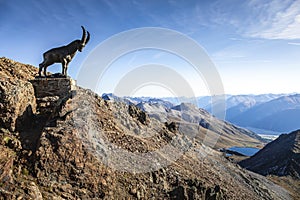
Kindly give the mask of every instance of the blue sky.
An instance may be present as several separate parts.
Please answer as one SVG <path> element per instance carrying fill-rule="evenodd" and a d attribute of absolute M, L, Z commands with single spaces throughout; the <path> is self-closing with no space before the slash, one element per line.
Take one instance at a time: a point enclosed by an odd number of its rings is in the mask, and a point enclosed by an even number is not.
<path fill-rule="evenodd" d="M 300 92 L 300 0 L 204 0 L 200 1 L 186 0 L 154 0 L 150 1 L 126 0 L 50 0 L 0 0 L 0 55 L 20 62 L 27 63 L 37 66 L 42 60 L 42 53 L 51 48 L 67 44 L 73 40 L 81 37 L 80 25 L 84 25 L 91 34 L 91 41 L 82 52 L 76 55 L 69 68 L 69 73 L 75 80 L 79 70 L 84 61 L 97 45 L 113 35 L 133 28 L 150 27 L 160 27 L 175 30 L 184 34 L 198 42 L 205 50 L 216 66 L 223 82 L 225 93 L 232 94 L 240 94 L 281 93 Z M 151 62 L 149 55 L 156 57 L 161 52 L 140 52 L 131 54 L 117 61 L 113 72 L 106 77 L 104 87 L 98 92 L 113 92 L 113 86 L 126 70 L 134 68 L 133 64 L 137 65 L 146 62 Z M 194 76 L 190 70 L 178 69 L 181 67 L 171 62 L 167 64 L 181 71 L 190 82 L 195 91 L 196 95 L 204 95 L 208 93 L 201 78 Z M 163 91 L 149 87 L 136 94 L 140 95 L 152 95 L 163 96 Z M 53 72 L 61 72 L 60 65 L 56 64 L 47 68 Z M 164 59 L 170 60 L 170 55 L 162 55 L 159 62 L 165 63 Z"/>

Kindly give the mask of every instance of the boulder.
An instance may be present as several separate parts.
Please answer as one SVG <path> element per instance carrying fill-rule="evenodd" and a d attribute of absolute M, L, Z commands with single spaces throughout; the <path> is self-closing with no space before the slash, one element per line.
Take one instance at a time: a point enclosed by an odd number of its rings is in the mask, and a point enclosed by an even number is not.
<path fill-rule="evenodd" d="M 131 117 L 138 120 L 141 123 L 145 125 L 149 124 L 150 120 L 149 121 L 149 116 L 143 111 L 137 107 L 133 105 L 129 105 L 128 110 Z"/>

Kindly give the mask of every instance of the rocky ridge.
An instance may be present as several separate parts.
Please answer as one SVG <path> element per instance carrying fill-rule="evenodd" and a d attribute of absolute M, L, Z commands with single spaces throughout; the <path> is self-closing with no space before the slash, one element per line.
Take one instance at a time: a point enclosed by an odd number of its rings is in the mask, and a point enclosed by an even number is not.
<path fill-rule="evenodd" d="M 24 81 L 22 85 L 14 86 L 18 92 L 24 90 L 24 84 L 31 85 L 29 81 L 36 72 L 36 68 L 15 62 L 5 58 L 0 59 L 1 78 L 1 116 L 6 116 L 10 119 L 9 123 L 1 122 L 0 137 L 0 199 L 290 199 L 287 192 L 264 177 L 247 171 L 230 162 L 218 152 L 202 144 L 201 140 L 190 136 L 186 129 L 178 129 L 176 124 L 169 123 L 165 124 L 151 117 L 136 107 L 117 102 L 108 102 L 89 90 L 77 88 L 76 92 L 68 94 L 65 98 L 53 99 L 53 112 L 44 112 L 41 108 L 41 104 L 34 101 L 35 95 L 29 91 L 19 95 L 23 107 L 32 107 L 29 116 L 25 108 L 20 109 L 12 97 L 10 103 L 2 99 L 8 99 L 15 94 L 10 91 L 12 87 L 4 85 L 8 79 Z M 174 152 L 162 151 L 169 143 Z M 21 120 L 25 112 L 30 123 Z M 136 159 L 131 155 L 143 155 Z M 172 155 L 179 155 L 174 161 Z M 147 156 L 152 156 L 156 159 L 147 159 Z"/>
<path fill-rule="evenodd" d="M 144 111 L 150 116 L 162 122 L 168 122 L 172 121 L 181 124 L 181 129 L 184 125 L 189 126 L 189 132 L 195 133 L 195 138 L 203 141 L 207 137 L 211 138 L 218 137 L 217 143 L 211 147 L 216 149 L 223 148 L 227 148 L 233 146 L 246 146 L 261 147 L 266 141 L 254 133 L 250 131 L 236 126 L 227 122 L 218 119 L 203 109 L 198 108 L 194 105 L 190 103 L 181 103 L 180 105 L 174 106 L 170 108 L 163 105 L 159 103 L 153 103 L 146 102 L 137 104 L 137 107 L 141 108 Z"/>
<path fill-rule="evenodd" d="M 262 149 L 253 156 L 247 159 L 240 162 L 239 164 L 247 169 L 260 174 L 267 176 L 271 180 L 280 185 L 288 190 L 294 199 L 299 199 L 300 197 L 299 191 L 300 185 L 300 131 L 298 130 L 288 134 L 284 134 L 280 135 L 277 139 L 268 144 Z"/>
<path fill-rule="evenodd" d="M 277 139 L 268 144 L 262 149 L 250 158 L 242 161 L 240 165 L 250 170 L 258 173 L 264 175 L 290 176 L 297 179 L 300 179 L 300 130 L 288 134 L 284 134 L 280 135 Z"/>

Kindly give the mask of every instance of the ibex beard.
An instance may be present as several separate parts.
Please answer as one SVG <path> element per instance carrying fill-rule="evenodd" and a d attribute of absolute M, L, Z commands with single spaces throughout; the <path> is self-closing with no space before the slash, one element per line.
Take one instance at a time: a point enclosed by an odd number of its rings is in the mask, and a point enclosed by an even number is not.
<path fill-rule="evenodd" d="M 85 29 L 82 25 L 81 27 L 83 32 L 81 40 L 75 40 L 68 44 L 68 45 L 55 48 L 49 50 L 43 54 L 43 58 L 44 58 L 43 62 L 39 64 L 39 76 L 42 76 L 42 71 L 44 68 L 44 76 L 47 77 L 47 67 L 55 63 L 61 63 L 62 65 L 62 75 L 66 77 L 67 77 L 67 73 L 68 65 L 76 54 L 77 50 L 81 52 L 82 50 L 88 42 L 90 38 L 90 33 L 87 31 Z"/>

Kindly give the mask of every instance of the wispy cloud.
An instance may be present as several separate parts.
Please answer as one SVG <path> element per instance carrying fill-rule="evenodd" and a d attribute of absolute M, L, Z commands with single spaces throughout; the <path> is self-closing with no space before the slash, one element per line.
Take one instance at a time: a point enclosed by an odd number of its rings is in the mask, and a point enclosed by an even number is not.
<path fill-rule="evenodd" d="M 300 0 L 293 1 L 289 0 L 276 0 L 264 2 L 262 1 L 253 0 L 248 4 L 260 12 L 256 12 L 256 16 L 249 27 L 245 29 L 245 34 L 249 36 L 254 37 L 269 39 L 300 39 Z"/>
<path fill-rule="evenodd" d="M 287 44 L 293 45 L 300 46 L 300 41 L 299 43 L 295 42 L 290 42 Z"/>
<path fill-rule="evenodd" d="M 232 49 L 232 46 L 231 48 L 227 48 L 217 52 L 212 55 L 213 60 L 218 61 L 222 61 L 230 59 L 231 60 L 236 60 L 234 61 L 246 58 L 247 56 L 244 52 L 235 50 L 236 49 Z"/>
<path fill-rule="evenodd" d="M 214 26 L 226 29 L 235 29 L 236 33 L 247 37 L 269 39 L 300 39 L 300 0 L 267 0 L 263 1 L 259 0 L 239 1 L 231 0 L 233 1 L 220 0 L 216 0 L 211 2 L 208 6 L 203 8 L 202 4 L 200 4 L 202 7 L 196 6 L 189 12 L 190 14 L 189 19 L 195 20 L 196 19 L 207 19 L 201 24 L 207 24 L 212 27 Z"/>
<path fill-rule="evenodd" d="M 184 33 L 188 35 L 192 35 L 198 32 L 201 27 L 206 27 L 212 24 L 208 19 L 207 15 L 208 5 L 198 1 L 171 0 L 165 1 L 140 1 L 130 0 L 126 2 L 126 6 L 131 5 L 135 9 L 134 11 L 142 16 L 143 24 L 145 26 L 156 26 L 168 28 L 177 30 Z"/>
<path fill-rule="evenodd" d="M 231 37 L 227 39 L 230 39 L 228 40 L 237 41 L 244 41 L 246 39 L 234 37 Z"/>
<path fill-rule="evenodd" d="M 198 4 L 196 3 L 194 7 L 190 7 L 190 9 L 186 10 L 181 7 L 178 12 L 172 13 L 166 22 L 176 24 L 180 27 L 187 29 L 191 28 L 192 32 L 197 32 L 197 28 L 200 26 L 214 27 L 222 27 L 226 29 L 230 27 L 235 29 L 237 33 L 243 36 L 255 38 L 272 39 L 300 39 L 300 0 L 268 0 L 264 1 L 256 0 L 251 0 L 242 2 L 238 1 L 231 2 L 222 0 L 215 0 L 208 4 Z M 171 5 L 176 8 L 176 4 Z"/>

